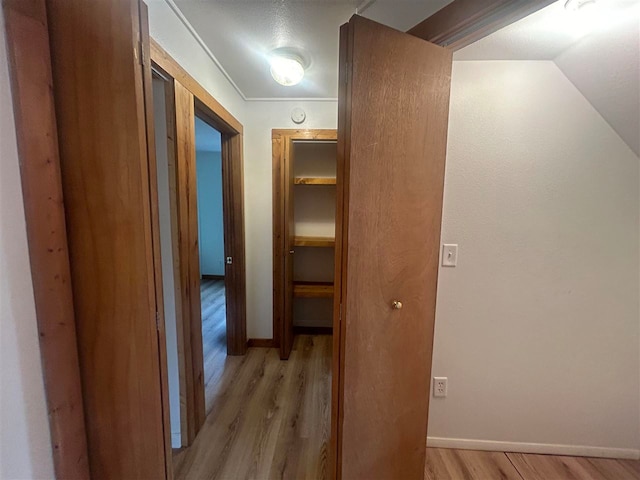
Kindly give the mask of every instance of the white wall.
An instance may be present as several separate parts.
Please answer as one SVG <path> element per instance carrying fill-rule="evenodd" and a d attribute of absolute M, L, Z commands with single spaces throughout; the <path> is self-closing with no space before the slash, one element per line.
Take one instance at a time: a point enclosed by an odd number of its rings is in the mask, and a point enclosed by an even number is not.
<path fill-rule="evenodd" d="M 279 128 L 337 128 L 337 102 L 332 101 L 282 102 L 247 102 L 247 120 L 244 125 L 245 129 L 245 162 L 244 166 L 245 184 L 245 210 L 247 281 L 247 333 L 249 338 L 272 338 L 272 286 L 272 157 L 271 130 Z M 297 127 L 290 119 L 290 112 L 295 107 L 302 107 L 307 115 L 306 121 Z"/>
<path fill-rule="evenodd" d="M 455 62 L 453 72 L 442 242 L 460 244 L 457 268 L 441 268 L 439 276 L 433 374 L 449 378 L 448 398 L 431 400 L 429 431 L 432 445 L 542 451 L 548 447 L 522 444 L 555 444 L 586 448 L 551 450 L 557 452 L 635 456 L 640 448 L 639 261 L 639 159 L 552 62 L 493 62 Z"/>
<path fill-rule="evenodd" d="M 145 0 L 148 6 L 149 15 L 150 35 L 155 40 L 196 80 L 221 104 L 243 124 L 245 119 L 245 101 L 225 76 L 221 70 L 194 37 L 172 7 L 172 0 Z"/>
<path fill-rule="evenodd" d="M 199 234 L 198 241 L 199 249 L 200 275 L 217 275 L 224 276 L 225 272 L 223 201 L 221 152 L 196 151 L 197 193 L 198 224 Z M 211 134 L 220 135 L 217 131 L 211 129 Z"/>
<path fill-rule="evenodd" d="M 0 14 L 0 273 L 0 392 L 0 479 L 14 479 L 53 478 L 53 467 L 47 411 L 45 400 L 32 285 L 26 239 L 26 230 L 9 81 L 5 42 L 4 19 Z"/>

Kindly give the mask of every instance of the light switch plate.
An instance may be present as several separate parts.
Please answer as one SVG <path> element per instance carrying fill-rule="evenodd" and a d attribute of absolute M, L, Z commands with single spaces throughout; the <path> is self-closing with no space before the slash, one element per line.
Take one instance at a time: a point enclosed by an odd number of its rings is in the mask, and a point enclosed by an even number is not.
<path fill-rule="evenodd" d="M 457 265 L 458 251 L 458 244 L 444 244 L 442 251 L 442 267 L 454 267 Z"/>

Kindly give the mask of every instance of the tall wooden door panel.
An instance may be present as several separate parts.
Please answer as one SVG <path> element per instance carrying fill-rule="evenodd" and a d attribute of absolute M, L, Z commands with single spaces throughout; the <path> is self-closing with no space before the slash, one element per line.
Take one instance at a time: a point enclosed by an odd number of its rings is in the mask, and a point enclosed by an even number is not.
<path fill-rule="evenodd" d="M 387 478 L 417 479 L 423 477 L 435 308 L 452 52 L 355 15 L 341 31 L 341 83 L 339 109 L 339 185 L 338 213 L 342 242 L 336 272 L 336 286 L 340 288 L 335 323 L 340 329 L 334 404 L 337 408 L 334 431 L 337 436 L 337 476 L 344 479 Z"/>
<path fill-rule="evenodd" d="M 146 119 L 140 30 L 141 26 L 139 6 L 137 0 L 47 0 L 54 92 L 58 129 L 62 183 L 63 187 L 82 389 L 85 410 L 91 479 L 166 478 L 166 472 L 158 333 L 153 249 Z"/>
<path fill-rule="evenodd" d="M 283 327 L 281 335 L 280 355 L 281 359 L 288 359 L 293 345 L 293 273 L 295 233 L 294 208 L 294 146 L 293 141 L 290 136 L 285 136 L 284 147 L 284 168 L 287 173 L 284 188 L 284 201 L 285 209 L 284 236 L 285 245 L 284 258 L 284 285 L 285 293 L 283 319 Z"/>

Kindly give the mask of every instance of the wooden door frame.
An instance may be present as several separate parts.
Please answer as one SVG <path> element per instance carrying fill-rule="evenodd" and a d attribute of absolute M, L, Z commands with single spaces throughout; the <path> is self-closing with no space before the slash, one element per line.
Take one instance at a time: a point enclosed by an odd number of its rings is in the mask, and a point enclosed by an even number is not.
<path fill-rule="evenodd" d="M 75 322 L 69 277 L 69 262 L 60 176 L 60 166 L 51 71 L 51 55 L 49 50 L 45 0 L 2 0 L 11 85 L 28 243 L 44 380 L 51 435 L 51 443 L 55 470 L 57 478 L 89 478 L 84 412 L 77 351 Z M 409 31 L 411 34 L 457 50 L 549 4 L 551 0 L 456 0 Z M 165 63 L 178 80 L 189 86 L 199 99 L 208 93 L 167 55 L 165 62 L 157 58 L 163 51 L 156 49 L 152 57 L 158 65 Z M 241 148 L 242 126 L 222 108 L 220 117 L 240 132 L 236 141 Z M 330 452 L 335 467 L 335 439 L 332 433 L 333 445 Z M 60 256 L 53 262 L 51 252 L 54 245 Z M 338 332 L 334 331 L 334 349 L 340 340 Z M 333 382 L 339 382 L 335 362 Z M 51 230 L 39 227 L 50 224 Z M 57 232 L 57 236 L 50 236 L 51 231 Z M 32 130 L 35 125 L 41 128 L 37 131 Z M 38 70 L 44 66 L 47 71 Z M 276 333 L 274 322 L 274 342 Z"/>
<path fill-rule="evenodd" d="M 225 257 L 232 257 L 232 264 L 225 263 L 227 355 L 244 355 L 247 349 L 246 326 L 246 289 L 243 187 L 243 126 L 184 70 L 159 44 L 151 39 L 151 59 L 154 71 L 164 81 L 166 103 L 170 185 L 176 190 L 171 199 L 172 219 L 172 246 L 174 253 L 174 273 L 176 293 L 176 313 L 181 399 L 181 431 L 183 447 L 193 442 L 206 417 L 205 404 L 199 257 L 195 157 L 195 115 L 220 132 L 222 145 L 222 180 Z"/>
<path fill-rule="evenodd" d="M 57 478 L 89 479 L 89 460 L 78 354 L 69 256 L 58 144 L 56 113 L 52 89 L 53 81 L 48 27 L 45 1 L 3 0 L 3 6 L 10 77 L 28 245 L 42 367 L 49 420 L 54 470 Z"/>
<path fill-rule="evenodd" d="M 286 236 L 287 212 L 285 201 L 285 186 L 289 180 L 287 171 L 285 167 L 287 155 L 293 141 L 318 141 L 337 142 L 337 129 L 272 129 L 272 205 L 273 219 L 272 223 L 273 249 L 273 347 L 281 349 L 284 336 L 284 328 L 285 294 L 286 290 L 284 270 L 285 253 L 288 249 Z"/>

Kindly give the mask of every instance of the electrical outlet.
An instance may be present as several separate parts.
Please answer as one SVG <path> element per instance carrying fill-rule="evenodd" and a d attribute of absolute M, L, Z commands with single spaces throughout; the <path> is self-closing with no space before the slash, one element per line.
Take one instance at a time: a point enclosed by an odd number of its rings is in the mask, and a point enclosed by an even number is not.
<path fill-rule="evenodd" d="M 447 397 L 448 384 L 447 386 L 448 377 L 433 377 L 433 393 L 434 397 Z"/>

